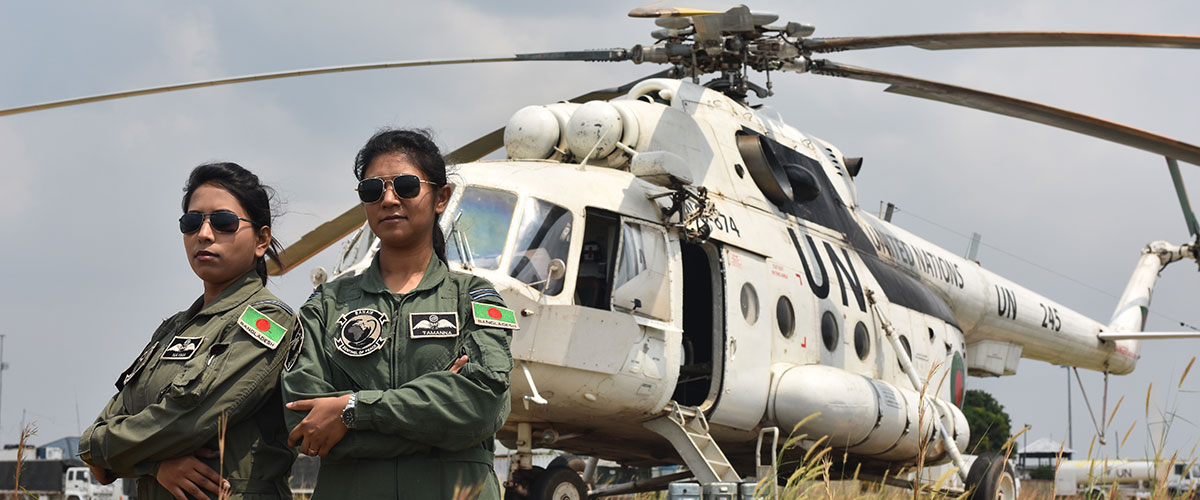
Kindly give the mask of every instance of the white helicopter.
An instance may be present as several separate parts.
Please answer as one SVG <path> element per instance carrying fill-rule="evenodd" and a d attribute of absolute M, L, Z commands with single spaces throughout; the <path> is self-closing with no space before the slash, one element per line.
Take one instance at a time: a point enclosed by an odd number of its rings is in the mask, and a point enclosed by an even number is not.
<path fill-rule="evenodd" d="M 895 92 L 984 109 L 1085 133 L 1192 163 L 1200 163 L 1200 148 L 1082 115 L 962 88 L 814 59 L 819 52 L 901 45 L 960 47 L 1096 45 L 1200 47 L 1198 37 L 1080 33 L 989 33 L 831 39 L 811 39 L 812 28 L 739 7 L 723 12 L 671 9 L 634 11 L 638 16 L 659 17 L 655 46 L 618 50 L 525 55 L 491 60 L 625 60 L 672 65 L 671 74 L 553 104 L 520 109 L 507 126 L 450 153 L 461 179 L 443 223 L 455 267 L 490 279 L 522 317 L 513 341 L 513 413 L 501 437 L 521 457 L 509 494 L 543 499 L 558 493 L 588 495 L 577 475 L 532 469 L 527 455 L 534 446 L 547 446 L 633 464 L 686 463 L 689 476 L 704 484 L 733 483 L 765 473 L 754 467 L 764 429 L 787 429 L 816 412 L 802 430 L 840 451 L 835 455 L 862 467 L 860 477 L 892 478 L 917 464 L 954 463 L 980 496 L 1012 495 L 1010 472 L 986 459 L 968 467 L 959 455 L 969 434 L 959 408 L 966 374 L 1007 375 L 1021 356 L 1118 374 L 1133 370 L 1139 338 L 1170 335 L 1140 332 L 1157 272 L 1170 261 L 1196 257 L 1197 243 L 1148 245 L 1110 322 L 1087 318 L 867 213 L 858 205 L 853 181 L 863 160 L 844 157 L 836 147 L 788 126 L 776 112 L 747 105 L 747 94 L 769 95 L 747 77 L 747 72 L 804 72 L 888 83 Z M 361 271 L 376 247 L 357 206 L 302 238 L 285 252 L 283 273 L 357 230 L 335 274 Z M 66 101 L 68 104 L 215 84 L 202 82 Z M 332 68 L 220 80 L 229 83 L 348 69 Z M 660 482 L 607 489 L 608 494 L 665 486 Z M 504 145 L 505 161 L 475 161 Z M 1198 234 L 1189 208 L 1184 206 L 1193 235 Z M 403 67 L 428 63 L 398 63 L 371 67 Z M 14 110 L 46 109 L 63 102 Z M 701 75 L 719 74 L 701 86 Z M 568 192 L 561 185 L 589 186 Z"/>

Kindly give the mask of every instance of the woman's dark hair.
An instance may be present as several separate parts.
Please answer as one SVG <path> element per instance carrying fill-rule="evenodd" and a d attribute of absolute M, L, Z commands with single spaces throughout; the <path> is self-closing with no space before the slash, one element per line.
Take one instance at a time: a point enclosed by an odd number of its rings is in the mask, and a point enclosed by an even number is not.
<path fill-rule="evenodd" d="M 233 195 L 245 210 L 256 231 L 264 226 L 271 227 L 273 220 L 270 200 L 274 197 L 274 189 L 262 184 L 257 176 L 236 163 L 226 162 L 218 162 L 199 165 L 192 170 L 185 186 L 182 207 L 183 211 L 187 212 L 191 197 L 197 188 L 206 184 L 212 184 L 221 188 Z M 277 265 L 281 265 L 278 255 L 283 249 L 277 238 L 273 238 L 263 258 L 257 258 L 255 269 L 265 285 L 268 275 L 266 259 L 271 259 Z"/>
<path fill-rule="evenodd" d="M 424 174 L 425 179 L 436 184 L 435 189 L 439 189 L 447 183 L 447 165 L 438 147 L 432 139 L 430 131 L 423 129 L 383 129 L 374 134 L 357 153 L 353 169 L 357 179 L 362 180 L 368 167 L 374 159 L 387 154 L 402 154 Z M 435 215 L 432 237 L 433 251 L 443 262 L 447 261 L 445 249 L 445 238 L 439 223 L 441 215 Z"/>

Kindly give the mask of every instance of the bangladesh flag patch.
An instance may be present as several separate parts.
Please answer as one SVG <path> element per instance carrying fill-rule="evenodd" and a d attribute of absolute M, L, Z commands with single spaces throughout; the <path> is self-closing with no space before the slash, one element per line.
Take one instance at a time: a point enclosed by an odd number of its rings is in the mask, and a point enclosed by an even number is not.
<path fill-rule="evenodd" d="M 519 329 L 513 310 L 498 306 L 477 302 L 472 302 L 474 324 L 485 326 L 515 330 Z"/>
<path fill-rule="evenodd" d="M 283 338 L 287 330 L 256 309 L 252 306 L 248 306 L 239 319 L 238 323 L 241 328 L 252 337 L 270 349 L 275 349 Z"/>

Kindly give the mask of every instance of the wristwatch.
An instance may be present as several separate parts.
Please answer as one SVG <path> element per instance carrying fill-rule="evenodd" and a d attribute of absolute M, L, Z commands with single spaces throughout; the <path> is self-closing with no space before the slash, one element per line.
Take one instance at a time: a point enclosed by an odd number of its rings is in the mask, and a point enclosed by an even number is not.
<path fill-rule="evenodd" d="M 350 396 L 346 405 L 342 412 L 342 421 L 348 429 L 355 429 L 357 424 L 355 408 L 356 404 L 356 394 L 352 393 Z"/>

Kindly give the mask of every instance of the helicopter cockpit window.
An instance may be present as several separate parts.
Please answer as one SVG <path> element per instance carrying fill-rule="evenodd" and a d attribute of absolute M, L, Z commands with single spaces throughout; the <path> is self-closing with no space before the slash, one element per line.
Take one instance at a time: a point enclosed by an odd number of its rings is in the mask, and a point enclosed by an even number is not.
<path fill-rule="evenodd" d="M 457 262 L 467 267 L 475 267 L 489 269 L 498 269 L 517 201 L 517 196 L 511 192 L 473 186 L 468 186 L 464 190 L 456 210 L 451 215 L 450 231 L 447 235 L 446 253 L 449 262 Z"/>
<path fill-rule="evenodd" d="M 616 275 L 612 302 L 614 307 L 663 320 L 669 320 L 669 290 L 666 275 L 669 265 L 666 235 L 662 230 L 647 225 L 625 221 L 622 225 L 622 237 L 620 253 L 616 265 Z"/>
<path fill-rule="evenodd" d="M 530 197 L 523 203 L 517 229 L 517 237 L 508 274 L 528 284 L 535 285 L 547 295 L 557 295 L 563 290 L 564 278 L 550 279 L 550 262 L 557 259 L 565 263 L 568 259 L 572 227 L 572 213 L 563 207 Z"/>

